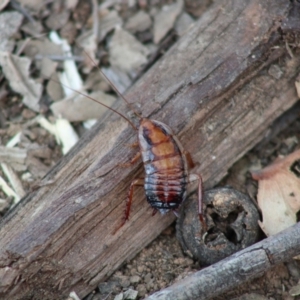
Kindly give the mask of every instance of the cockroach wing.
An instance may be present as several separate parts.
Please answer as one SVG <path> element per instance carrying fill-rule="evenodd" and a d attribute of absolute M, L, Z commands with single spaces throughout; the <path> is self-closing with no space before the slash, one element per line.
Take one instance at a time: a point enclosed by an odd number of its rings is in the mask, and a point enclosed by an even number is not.
<path fill-rule="evenodd" d="M 297 214 L 300 209 L 300 150 L 298 150 L 283 159 L 279 159 L 273 164 L 260 171 L 252 172 L 252 176 L 254 179 L 259 181 L 259 186 L 257 198 L 258 200 L 258 204 L 262 211 L 263 221 L 258 223 L 267 236 L 273 235 L 293 225 L 297 222 Z"/>

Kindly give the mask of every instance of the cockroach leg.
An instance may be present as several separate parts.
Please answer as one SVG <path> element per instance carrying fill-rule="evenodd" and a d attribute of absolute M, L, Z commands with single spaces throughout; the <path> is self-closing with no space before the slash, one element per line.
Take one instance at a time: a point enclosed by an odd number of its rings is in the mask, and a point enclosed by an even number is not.
<path fill-rule="evenodd" d="M 190 174 L 188 178 L 189 183 L 196 181 L 198 181 L 198 211 L 199 219 L 202 225 L 203 230 L 202 231 L 203 233 L 207 232 L 207 225 L 204 219 L 203 204 L 203 183 L 202 178 L 200 175 L 196 174 Z"/>
<path fill-rule="evenodd" d="M 132 202 L 133 196 L 133 192 L 134 186 L 143 186 L 144 184 L 144 180 L 143 178 L 139 178 L 137 179 L 136 179 L 131 183 L 128 195 L 126 202 L 125 220 L 124 223 L 129 219 L 130 210 Z"/>
<path fill-rule="evenodd" d="M 157 212 L 158 210 L 155 208 L 153 208 L 152 215 L 153 217 Z"/>
<path fill-rule="evenodd" d="M 129 193 L 128 191 L 128 196 L 126 200 L 125 216 L 123 220 L 123 221 L 120 226 L 117 227 L 113 233 L 114 234 L 124 225 L 129 218 L 131 205 L 132 203 L 133 196 L 133 192 L 134 186 L 143 186 L 144 184 L 144 179 L 142 178 L 138 178 L 138 179 L 133 180 L 130 186 Z"/>
<path fill-rule="evenodd" d="M 132 158 L 130 162 L 126 163 L 122 163 L 118 164 L 118 166 L 123 167 L 129 167 L 136 163 L 140 158 L 141 156 L 141 152 L 137 152 L 135 156 Z"/>

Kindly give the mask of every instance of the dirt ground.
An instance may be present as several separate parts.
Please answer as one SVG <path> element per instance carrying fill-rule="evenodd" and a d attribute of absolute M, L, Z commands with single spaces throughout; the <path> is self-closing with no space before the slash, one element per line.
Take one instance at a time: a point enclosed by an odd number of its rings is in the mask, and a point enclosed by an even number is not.
<path fill-rule="evenodd" d="M 50 43 L 49 31 L 55 31 L 69 42 L 74 49 L 74 54 L 70 60 L 76 63 L 78 71 L 88 91 L 100 90 L 105 93 L 108 101 L 114 101 L 116 97 L 109 86 L 95 69 L 91 58 L 105 68 L 107 74 L 122 93 L 151 66 L 189 27 L 209 6 L 212 1 L 134 0 L 107 0 L 97 4 L 100 12 L 95 16 L 95 1 L 50 1 L 46 4 L 36 0 L 29 1 L 13 1 L 1 8 L 0 17 L 1 34 L 0 49 L 25 57 L 24 66 L 16 71 L 25 79 L 29 73 L 42 87 L 38 87 L 30 81 L 26 82 L 27 92 L 22 86 L 14 84 L 2 67 L 0 74 L 0 155 L 7 166 L 0 170 L 0 174 L 6 183 L 0 190 L 0 211 L 1 217 L 21 198 L 35 187 L 38 182 L 91 125 L 87 120 L 101 117 L 101 109 L 95 114 L 95 109 L 86 105 L 76 109 L 81 113 L 75 116 L 70 113 L 63 116 L 70 121 L 72 139 L 64 140 L 63 135 L 53 133 L 53 126 L 57 117 L 67 110 L 68 103 L 61 106 L 52 104 L 64 97 L 62 92 L 49 77 L 58 78 L 56 68 L 60 68 L 66 58 L 66 53 L 62 53 L 55 44 L 55 36 Z M 90 300 L 103 299 L 141 299 L 155 291 L 162 289 L 200 269 L 200 263 L 184 255 L 175 234 L 175 224 L 173 224 L 137 256 L 112 275 L 108 281 L 99 284 L 96 290 L 83 299 Z M 251 177 L 249 170 L 266 166 L 280 155 L 286 155 L 299 148 L 300 134 L 300 117 L 292 117 L 292 124 L 288 121 L 295 110 L 300 109 L 295 107 L 279 119 L 270 130 L 263 141 L 258 141 L 258 145 L 231 168 L 219 186 L 231 186 L 256 198 L 257 184 Z M 296 259 L 288 263 L 278 266 L 256 279 L 214 299 L 299 299 L 300 264 Z M 83 45 L 89 57 L 84 57 L 76 52 L 76 45 Z M 129 51 L 125 55 L 117 50 L 120 44 Z M 28 90 L 33 90 L 38 97 L 30 97 Z M 2 25 L 12 19 L 11 14 L 15 14 L 10 26 Z M 100 27 L 94 26 L 100 19 L 105 26 Z M 16 152 L 6 149 L 17 145 Z M 81 89 L 72 83 L 68 82 L 75 89 Z"/>

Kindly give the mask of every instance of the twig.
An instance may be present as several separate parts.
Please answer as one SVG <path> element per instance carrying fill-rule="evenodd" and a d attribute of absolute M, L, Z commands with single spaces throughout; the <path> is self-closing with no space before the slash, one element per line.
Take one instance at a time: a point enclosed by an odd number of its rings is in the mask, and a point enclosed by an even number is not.
<path fill-rule="evenodd" d="M 98 5 L 98 1 L 96 0 L 92 0 L 92 4 L 93 10 L 92 9 L 93 25 L 93 33 L 95 40 L 96 45 L 98 43 L 99 31 L 99 22 Z"/>
<path fill-rule="evenodd" d="M 17 2 L 19 1 L 11 0 L 10 3 L 13 8 L 18 11 L 25 16 L 28 20 L 29 21 L 33 24 L 36 24 L 36 22 L 29 12 L 22 6 Z"/>
<path fill-rule="evenodd" d="M 69 56 L 53 55 L 41 55 L 39 54 L 35 56 L 35 60 L 41 60 L 46 57 L 52 60 L 57 61 L 62 61 L 71 60 L 75 61 L 80 62 L 84 61 L 84 58 L 81 56 Z"/>
<path fill-rule="evenodd" d="M 258 277 L 275 265 L 289 260 L 300 253 L 300 225 L 299 223 L 278 234 L 270 237 L 227 258 L 200 271 L 165 289 L 155 293 L 144 300 L 177 300 L 208 299 L 235 288 L 239 285 L 254 278 Z"/>

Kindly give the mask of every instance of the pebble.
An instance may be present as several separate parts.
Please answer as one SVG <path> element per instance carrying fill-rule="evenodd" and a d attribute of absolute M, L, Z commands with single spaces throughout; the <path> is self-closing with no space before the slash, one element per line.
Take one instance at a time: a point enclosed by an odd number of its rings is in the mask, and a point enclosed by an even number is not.
<path fill-rule="evenodd" d="M 146 295 L 147 291 L 146 286 L 143 284 L 139 284 L 136 289 L 137 289 L 138 293 L 138 294 L 140 297 L 144 297 Z"/>
<path fill-rule="evenodd" d="M 22 112 L 22 115 L 24 119 L 30 119 L 34 118 L 36 114 L 31 110 L 24 108 Z"/>
<path fill-rule="evenodd" d="M 141 281 L 141 277 L 137 275 L 132 276 L 130 277 L 130 281 L 132 284 L 139 283 Z"/>
<path fill-rule="evenodd" d="M 179 257 L 181 258 L 177 258 L 174 260 L 174 264 L 179 265 L 184 267 L 185 266 L 189 266 L 193 265 L 194 261 L 193 263 L 193 260 L 187 257 Z"/>
<path fill-rule="evenodd" d="M 142 266 L 138 266 L 137 269 L 137 270 L 139 273 L 143 273 L 145 269 L 145 267 L 141 265 Z"/>
<path fill-rule="evenodd" d="M 168 282 L 172 281 L 174 279 L 175 275 L 172 273 L 168 273 L 170 272 L 166 273 L 163 275 L 163 278 Z"/>
<path fill-rule="evenodd" d="M 137 275 L 137 269 L 136 268 L 132 268 L 130 271 L 130 273 L 132 276 Z"/>
<path fill-rule="evenodd" d="M 149 283 L 150 282 L 152 278 L 152 274 L 151 273 L 147 273 L 144 278 L 145 283 Z"/>
<path fill-rule="evenodd" d="M 114 276 L 114 279 L 119 281 L 119 284 L 122 286 L 120 287 L 127 288 L 131 285 L 130 284 L 129 277 L 121 275 L 117 276 Z"/>
<path fill-rule="evenodd" d="M 174 264 L 179 265 L 184 265 L 184 258 L 182 257 L 178 258 L 177 257 L 174 261 Z"/>
<path fill-rule="evenodd" d="M 128 299 L 129 300 L 129 299 L 134 300 L 137 298 L 138 292 L 138 291 L 132 289 L 128 289 L 125 293 L 124 291 L 124 299 Z"/>
<path fill-rule="evenodd" d="M 119 285 L 120 284 L 116 281 L 111 281 L 107 282 L 101 282 L 98 286 L 99 290 L 101 294 L 109 294 L 111 292 L 116 290 L 116 289 Z"/>
<path fill-rule="evenodd" d="M 124 298 L 124 297 L 123 293 L 119 293 L 121 294 L 116 295 L 114 299 L 115 300 L 123 300 Z"/>
<path fill-rule="evenodd" d="M 147 281 L 146 287 L 149 292 L 151 289 L 155 289 L 154 286 L 153 279 L 151 280 L 148 282 Z"/>

